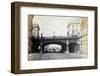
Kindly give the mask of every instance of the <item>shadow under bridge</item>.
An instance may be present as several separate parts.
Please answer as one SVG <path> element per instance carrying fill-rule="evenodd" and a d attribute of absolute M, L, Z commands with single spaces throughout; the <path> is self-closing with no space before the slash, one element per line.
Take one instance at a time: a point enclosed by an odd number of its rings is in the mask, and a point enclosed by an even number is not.
<path fill-rule="evenodd" d="M 51 39 L 43 39 L 42 42 L 42 50 L 45 54 L 45 52 L 51 52 L 47 49 L 46 51 L 45 48 L 45 47 L 50 45 L 52 44 L 56 45 L 60 45 L 61 47 L 60 51 L 56 51 L 56 48 L 54 47 L 50 49 L 55 51 L 51 51 L 54 52 L 59 52 L 64 53 L 65 52 L 67 47 L 66 40 L 61 41 L 63 40 Z M 48 48 L 49 48 L 50 47 L 48 47 Z"/>

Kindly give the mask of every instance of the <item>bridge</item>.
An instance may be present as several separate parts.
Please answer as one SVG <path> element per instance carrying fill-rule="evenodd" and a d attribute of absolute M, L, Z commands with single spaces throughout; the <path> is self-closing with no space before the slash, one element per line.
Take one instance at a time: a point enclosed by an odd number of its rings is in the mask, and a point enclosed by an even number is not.
<path fill-rule="evenodd" d="M 67 51 L 70 52 L 76 52 L 78 49 L 79 51 L 80 43 L 78 45 L 78 43 L 80 39 L 80 37 L 72 37 L 58 36 L 54 36 L 52 37 L 42 37 L 37 39 L 37 40 L 38 41 L 34 40 L 39 44 L 36 46 L 40 46 L 40 50 L 37 51 L 41 51 L 44 52 L 45 45 L 46 46 L 52 44 L 56 44 L 61 45 L 62 48 L 60 52 L 63 53 Z M 34 44 L 34 41 L 33 42 Z M 38 42 L 39 42 L 40 43 L 38 43 Z M 35 48 L 35 50 L 36 50 L 36 49 Z"/>

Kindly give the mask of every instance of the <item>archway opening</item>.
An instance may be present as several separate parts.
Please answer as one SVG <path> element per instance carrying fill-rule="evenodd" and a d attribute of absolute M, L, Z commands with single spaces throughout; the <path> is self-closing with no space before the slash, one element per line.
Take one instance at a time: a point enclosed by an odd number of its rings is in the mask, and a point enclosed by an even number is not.
<path fill-rule="evenodd" d="M 69 53 L 75 53 L 77 50 L 77 43 L 70 43 L 69 46 Z"/>
<path fill-rule="evenodd" d="M 56 44 L 47 44 L 49 45 L 45 45 L 44 48 L 44 52 L 47 53 L 57 53 L 61 52 L 62 48 L 62 45 Z"/>
<path fill-rule="evenodd" d="M 48 52 L 48 50 L 46 51 L 46 49 L 47 47 L 50 47 L 50 50 L 52 50 L 52 53 L 58 52 L 57 53 L 64 53 L 66 51 L 66 44 L 62 42 L 54 42 L 53 40 L 52 42 L 45 42 L 45 43 L 43 43 L 42 48 L 43 51 L 45 53 L 45 52 Z M 51 52 L 51 51 L 50 51 Z"/>

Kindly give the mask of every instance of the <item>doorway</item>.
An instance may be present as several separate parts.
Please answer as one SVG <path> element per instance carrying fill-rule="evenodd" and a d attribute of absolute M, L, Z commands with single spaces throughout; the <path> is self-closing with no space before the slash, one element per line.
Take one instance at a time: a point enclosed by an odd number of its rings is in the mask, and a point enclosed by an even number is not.
<path fill-rule="evenodd" d="M 75 53 L 77 50 L 77 44 L 75 43 L 70 43 L 69 46 L 69 53 Z"/>

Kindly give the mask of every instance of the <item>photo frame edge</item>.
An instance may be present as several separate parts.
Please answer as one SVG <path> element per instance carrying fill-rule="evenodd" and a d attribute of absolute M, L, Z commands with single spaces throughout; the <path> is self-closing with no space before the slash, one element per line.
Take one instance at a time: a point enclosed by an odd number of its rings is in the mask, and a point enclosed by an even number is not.
<path fill-rule="evenodd" d="M 94 66 L 90 66 L 76 67 L 71 67 L 53 68 L 47 69 L 49 68 L 43 69 L 28 70 L 20 70 L 20 29 L 19 31 L 20 27 L 20 7 L 23 6 L 28 6 L 30 3 L 26 2 L 14 2 L 12 3 L 11 4 L 11 72 L 17 74 L 33 73 L 48 72 L 52 72 L 63 71 L 67 71 L 80 70 L 95 69 L 97 69 L 97 7 L 88 6 L 87 6 L 86 5 L 84 9 L 87 7 L 88 7 L 86 10 L 94 10 L 95 12 L 95 21 L 94 19 L 95 23 L 95 32 L 94 30 L 95 37 L 94 35 L 95 39 L 95 43 L 94 47 L 95 45 L 94 51 L 95 49 L 95 56 L 94 60 L 95 58 L 94 62 L 95 64 Z M 65 5 L 63 6 L 64 5 L 54 4 L 52 5 L 62 6 L 65 8 L 65 6 L 70 6 L 68 7 L 72 6 L 70 7 L 73 8 L 71 7 L 75 5 Z M 44 3 L 31 3 L 31 4 L 33 7 L 33 4 L 37 4 L 35 5 L 40 4 L 44 5 L 47 3 L 43 4 Z M 76 7 L 81 7 L 83 8 L 84 6 L 78 6 Z M 73 7 L 74 10 L 75 7 Z M 25 3 L 25 5 L 23 4 Z M 49 5 L 51 5 L 50 3 Z M 55 8 L 54 6 L 53 8 Z M 59 8 L 58 6 L 57 8 Z M 89 8 L 91 7 L 91 9 Z M 77 8 L 79 9 L 81 8 Z"/>

